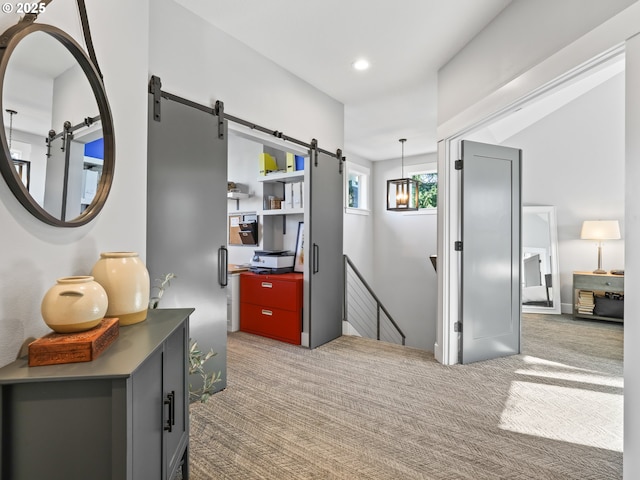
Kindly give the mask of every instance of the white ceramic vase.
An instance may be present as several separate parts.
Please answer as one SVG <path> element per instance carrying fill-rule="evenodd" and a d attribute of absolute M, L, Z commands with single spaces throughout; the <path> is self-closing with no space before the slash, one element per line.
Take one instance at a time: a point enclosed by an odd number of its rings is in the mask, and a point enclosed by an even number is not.
<path fill-rule="evenodd" d="M 98 325 L 104 317 L 107 310 L 108 299 L 105 289 L 90 276 L 70 276 L 59 278 L 56 284 L 49 289 L 43 298 L 41 306 L 41 313 L 45 322 L 50 328 L 59 333 L 70 333 L 88 330 Z"/>
<path fill-rule="evenodd" d="M 146 267 L 136 252 L 105 252 L 100 254 L 100 258 L 93 268 L 92 273 L 96 281 L 102 285 L 107 293 L 109 303 L 105 317 L 118 317 L 121 326 L 131 325 L 146 320 L 150 291 L 150 279 Z"/>

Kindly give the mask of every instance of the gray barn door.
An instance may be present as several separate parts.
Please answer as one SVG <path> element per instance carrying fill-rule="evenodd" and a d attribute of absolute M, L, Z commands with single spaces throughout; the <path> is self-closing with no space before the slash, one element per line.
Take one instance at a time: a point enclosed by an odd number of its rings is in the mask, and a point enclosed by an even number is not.
<path fill-rule="evenodd" d="M 520 194 L 521 150 L 467 141 L 462 141 L 462 301 L 461 312 L 462 334 L 461 363 L 467 363 L 520 353 L 520 235 L 521 199 Z"/>
<path fill-rule="evenodd" d="M 152 280 L 171 272 L 177 275 L 161 299 L 159 308 L 192 307 L 196 309 L 190 317 L 190 336 L 204 353 L 212 349 L 217 353 L 206 365 L 211 372 L 222 372 L 223 381 L 215 385 L 217 390 L 226 387 L 226 345 L 227 323 L 226 276 L 227 267 L 226 246 L 227 203 L 227 144 L 226 123 L 224 139 L 218 138 L 218 117 L 171 100 L 161 98 L 160 121 L 154 120 L 153 95 L 149 96 L 147 193 L 147 266 Z M 189 380 L 197 387 L 202 383 L 198 376 Z"/>
<path fill-rule="evenodd" d="M 311 261 L 309 267 L 309 346 L 313 349 L 342 335 L 343 282 L 343 182 L 341 161 L 334 157 L 312 150 L 309 170 L 310 178 L 310 228 L 305 227 L 305 232 L 308 236 L 308 242 Z"/>

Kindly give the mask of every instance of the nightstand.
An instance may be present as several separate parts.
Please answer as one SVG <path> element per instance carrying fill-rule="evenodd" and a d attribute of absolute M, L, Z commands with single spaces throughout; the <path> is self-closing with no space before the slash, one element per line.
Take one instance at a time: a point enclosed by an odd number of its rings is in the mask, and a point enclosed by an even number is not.
<path fill-rule="evenodd" d="M 600 296 L 604 295 L 604 292 L 608 292 L 624 294 L 624 275 L 600 274 L 595 274 L 590 272 L 577 271 L 573 273 L 573 290 L 574 294 L 573 313 L 574 318 L 582 318 L 604 320 L 619 322 L 623 322 L 623 318 L 598 315 L 588 312 L 593 312 L 595 295 Z"/>

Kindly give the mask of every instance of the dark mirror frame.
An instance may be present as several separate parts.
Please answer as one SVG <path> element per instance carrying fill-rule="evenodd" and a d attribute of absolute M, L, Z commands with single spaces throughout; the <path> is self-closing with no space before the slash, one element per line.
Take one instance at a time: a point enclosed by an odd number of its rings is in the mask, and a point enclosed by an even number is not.
<path fill-rule="evenodd" d="M 0 170 L 10 189 L 21 204 L 38 219 L 50 225 L 62 227 L 75 227 L 87 224 L 101 211 L 109 193 L 113 179 L 115 163 L 115 143 L 112 117 L 102 80 L 93 63 L 79 44 L 63 31 L 50 25 L 33 23 L 26 24 L 18 23 L 4 32 L 0 38 L 0 112 L 4 111 L 2 92 L 5 76 L 10 58 L 12 53 L 21 40 L 28 35 L 35 32 L 44 32 L 60 42 L 71 53 L 83 70 L 91 87 L 98 105 L 104 140 L 104 159 L 103 168 L 96 194 L 92 202 L 78 217 L 66 221 L 53 216 L 35 201 L 25 187 L 14 166 L 8 146 L 3 116 L 0 114 Z"/>

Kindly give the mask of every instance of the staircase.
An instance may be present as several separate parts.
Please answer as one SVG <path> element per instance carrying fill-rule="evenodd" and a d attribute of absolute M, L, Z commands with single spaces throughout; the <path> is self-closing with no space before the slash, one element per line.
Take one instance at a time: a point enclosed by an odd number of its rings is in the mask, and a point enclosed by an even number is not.
<path fill-rule="evenodd" d="M 344 319 L 355 332 L 360 336 L 397 344 L 405 345 L 405 336 L 402 331 L 348 256 L 344 254 Z"/>

